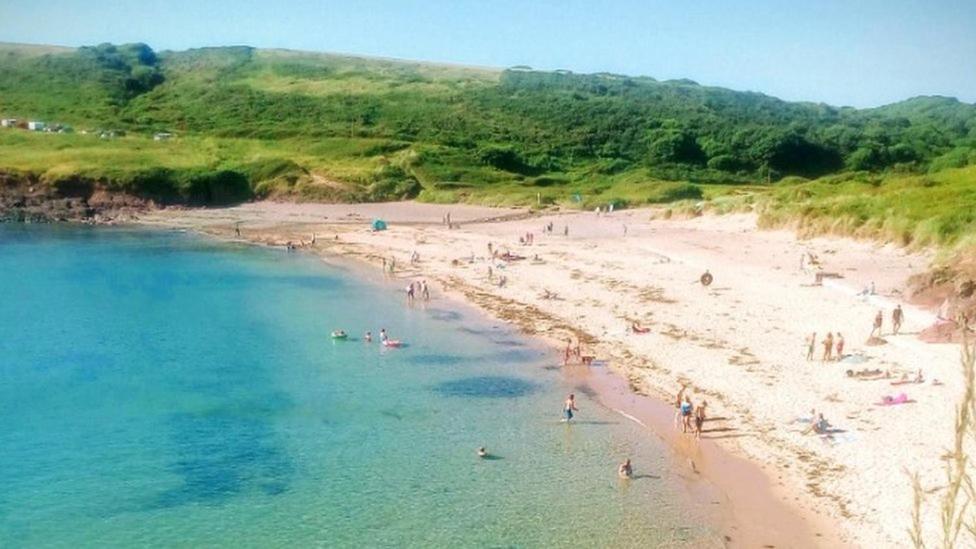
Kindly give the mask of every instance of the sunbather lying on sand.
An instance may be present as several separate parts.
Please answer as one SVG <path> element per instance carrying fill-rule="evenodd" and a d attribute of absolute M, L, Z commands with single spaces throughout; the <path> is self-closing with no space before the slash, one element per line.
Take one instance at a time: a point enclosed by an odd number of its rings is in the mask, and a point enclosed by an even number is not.
<path fill-rule="evenodd" d="M 860 378 L 871 377 L 887 376 L 883 370 L 879 369 L 862 369 L 858 371 L 848 369 L 846 373 L 848 377 L 856 377 Z"/>
<path fill-rule="evenodd" d="M 913 378 L 909 378 L 907 373 L 903 374 L 899 380 L 891 382 L 891 385 L 918 384 L 924 383 L 924 377 L 920 368 Z"/>
<path fill-rule="evenodd" d="M 885 406 L 889 406 L 909 403 L 914 401 L 911 401 L 906 393 L 901 393 L 898 395 L 893 397 L 889 395 L 884 396 L 881 401 L 877 405 Z"/>
<path fill-rule="evenodd" d="M 631 326 L 632 331 L 637 334 L 645 334 L 650 332 L 650 328 L 640 326 L 637 322 L 633 322 Z"/>

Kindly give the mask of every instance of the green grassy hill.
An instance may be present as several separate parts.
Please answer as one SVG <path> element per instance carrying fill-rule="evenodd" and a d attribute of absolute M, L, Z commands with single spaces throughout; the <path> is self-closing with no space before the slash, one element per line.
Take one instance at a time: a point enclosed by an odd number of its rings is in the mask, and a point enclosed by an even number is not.
<path fill-rule="evenodd" d="M 70 124 L 75 135 L 34 134 L 17 130 L 0 131 L 0 169 L 33 172 L 49 182 L 72 177 L 91 178 L 106 186 L 167 200 L 205 202 L 212 194 L 236 198 L 273 196 L 304 200 L 376 200 L 405 197 L 436 201 L 468 201 L 499 204 L 552 203 L 585 206 L 612 201 L 624 206 L 728 194 L 729 187 L 743 185 L 785 213 L 800 195 L 811 201 L 848 193 L 858 197 L 900 192 L 902 179 L 961 168 L 959 188 L 968 188 L 976 158 L 976 106 L 941 97 L 921 97 L 875 109 L 839 108 L 821 104 L 785 102 L 765 95 L 704 86 L 686 80 L 661 82 L 647 77 L 473 68 L 245 47 L 209 48 L 158 54 L 143 44 L 72 49 L 0 44 L 0 116 Z M 79 130 L 120 130 L 126 137 L 105 140 Z M 154 142 L 150 136 L 161 131 L 176 133 L 172 142 Z M 201 186 L 229 187 L 218 193 L 200 192 Z M 865 181 L 869 188 L 835 182 Z"/>

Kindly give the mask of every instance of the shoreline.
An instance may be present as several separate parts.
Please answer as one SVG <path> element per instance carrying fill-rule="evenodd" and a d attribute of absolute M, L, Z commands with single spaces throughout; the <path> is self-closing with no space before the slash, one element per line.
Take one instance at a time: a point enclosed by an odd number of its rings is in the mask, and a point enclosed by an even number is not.
<path fill-rule="evenodd" d="M 593 392 L 590 396 L 602 406 L 639 426 L 657 439 L 672 455 L 676 465 L 685 463 L 689 491 L 692 498 L 718 505 L 715 524 L 728 547 L 776 546 L 783 547 L 837 546 L 841 539 L 831 526 L 814 515 L 805 514 L 778 494 L 769 475 L 758 465 L 720 446 L 711 444 L 703 449 L 677 430 L 667 428 L 672 412 L 671 405 L 654 395 L 636 393 L 628 383 L 625 372 L 612 367 L 588 367 L 572 364 L 562 368 L 564 376 L 581 382 Z M 500 316 L 483 301 L 473 300 L 462 286 L 441 287 L 441 296 L 455 306 L 461 306 L 489 319 L 497 320 L 537 342 L 556 357 L 560 352 L 559 341 L 544 334 L 532 331 Z M 392 279 L 384 273 L 377 276 L 377 266 L 368 255 L 305 248 L 297 251 L 309 254 L 328 264 L 370 276 L 374 282 L 399 289 L 400 277 Z M 270 242 L 262 238 L 238 238 L 223 231 L 216 232 L 198 227 L 189 230 L 228 243 L 282 247 L 281 243 Z M 502 220 L 522 217 L 508 213 Z M 579 336 L 581 329 L 565 327 Z M 426 225 L 420 221 L 410 225 Z M 147 226 L 137 221 L 135 226 Z"/>
<path fill-rule="evenodd" d="M 136 220 L 136 224 L 188 229 L 221 239 L 268 245 L 306 241 L 314 231 L 320 238 L 308 250 L 332 263 L 336 258 L 376 270 L 382 258 L 396 257 L 403 269 L 395 278 L 399 283 L 426 277 L 435 289 L 558 349 L 567 336 L 582 340 L 587 352 L 605 360 L 626 391 L 608 390 L 609 407 L 636 399 L 666 408 L 679 384 L 687 384 L 695 399 L 708 398 L 712 416 L 723 419 L 700 445 L 668 431 L 669 413 L 641 412 L 640 420 L 669 447 L 713 454 L 707 461 L 744 460 L 759 476 L 701 468 L 702 476 L 753 481 L 722 485 L 739 523 L 761 525 L 774 508 L 790 509 L 797 519 L 789 533 L 806 530 L 823 536 L 781 542 L 778 546 L 870 546 L 903 544 L 911 494 L 905 469 L 919 466 L 925 485 L 935 485 L 941 475 L 938 451 L 948 439 L 951 409 L 930 402 L 884 412 L 857 404 L 891 388 L 843 379 L 842 367 L 803 361 L 799 349 L 812 317 L 819 333 L 825 317 L 836 327 L 868 321 L 874 306 L 900 301 L 900 291 L 912 270 L 927 267 L 930 257 L 839 239 L 799 240 L 784 231 L 758 231 L 749 216 L 666 221 L 647 220 L 647 210 L 618 211 L 611 219 L 584 213 L 531 216 L 507 210 L 408 203 L 370 206 L 391 216 L 391 230 L 373 234 L 365 229 L 367 218 L 352 205 L 267 205 L 258 203 L 240 209 L 155 213 Z M 851 336 L 850 351 L 869 355 L 870 366 L 905 372 L 924 358 L 928 375 L 946 381 L 943 387 L 910 387 L 912 394 L 935 393 L 950 401 L 960 394 L 956 346 L 923 344 L 915 339 L 891 338 L 892 345 L 869 349 Z M 487 280 L 483 245 L 489 241 L 527 256 L 538 252 L 544 260 L 497 266 L 511 282 L 502 288 Z M 795 269 L 796 252 L 813 249 L 842 277 L 822 287 L 811 287 Z M 829 439 L 800 435 L 790 419 L 809 410 L 812 404 L 847 431 Z M 571 236 L 543 236 L 536 247 L 519 247 L 512 237 L 537 228 L 548 220 L 574 227 Z M 891 454 L 887 421 L 907 421 L 919 414 L 931 415 L 924 424 L 893 433 L 906 441 L 898 454 Z M 846 279 L 878 281 L 879 296 L 860 302 Z M 706 290 L 688 282 L 710 267 L 721 282 Z M 928 313 L 908 306 L 907 332 L 919 329 Z M 770 497 L 753 505 L 757 477 L 767 482 Z M 653 328 L 651 335 L 635 336 L 623 328 L 633 321 Z M 438 217 L 452 211 L 461 228 L 448 229 Z M 875 466 L 877 452 L 901 461 Z M 421 252 L 421 262 L 412 266 L 407 259 L 412 249 Z M 556 301 L 541 298 L 542 289 L 560 294 Z M 835 391 L 839 388 L 862 395 L 850 400 Z M 235 226 L 243 227 L 245 238 L 235 238 Z"/>

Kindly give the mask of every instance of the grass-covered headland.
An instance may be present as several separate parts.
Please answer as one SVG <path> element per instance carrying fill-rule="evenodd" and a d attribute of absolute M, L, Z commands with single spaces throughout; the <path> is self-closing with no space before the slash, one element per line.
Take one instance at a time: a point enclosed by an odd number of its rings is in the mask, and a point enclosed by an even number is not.
<path fill-rule="evenodd" d="M 806 229 L 882 236 L 904 242 L 953 242 L 972 230 L 976 155 L 976 106 L 941 97 L 921 97 L 871 110 L 783 101 L 764 95 L 644 77 L 535 71 L 525 67 L 495 70 L 235 47 L 157 53 L 143 44 L 73 49 L 0 44 L 0 117 L 67 126 L 73 132 L 60 134 L 0 129 L 0 171 L 29 173 L 48 184 L 81 178 L 105 187 L 163 201 L 208 204 L 264 197 L 304 200 L 377 200 L 410 197 L 431 201 L 464 201 L 497 204 L 556 204 L 584 207 L 615 202 L 617 207 L 715 197 L 716 208 L 760 203 L 768 223 L 801 222 Z M 172 139 L 153 140 L 158 133 L 172 134 Z"/>

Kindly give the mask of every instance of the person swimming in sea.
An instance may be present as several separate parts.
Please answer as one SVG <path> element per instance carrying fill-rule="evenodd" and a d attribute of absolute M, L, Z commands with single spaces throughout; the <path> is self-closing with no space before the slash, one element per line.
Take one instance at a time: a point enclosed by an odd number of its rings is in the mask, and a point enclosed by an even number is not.
<path fill-rule="evenodd" d="M 485 447 L 480 447 L 477 452 L 478 457 L 483 458 L 484 458 L 488 457 L 488 453 Z"/>
<path fill-rule="evenodd" d="M 372 340 L 372 335 L 370 331 L 367 331 L 364 336 L 364 340 L 367 342 L 371 342 Z"/>
<path fill-rule="evenodd" d="M 627 458 L 624 462 L 619 465 L 618 470 L 618 476 L 623 479 L 628 479 L 632 478 L 633 474 L 633 470 L 630 458 Z"/>
<path fill-rule="evenodd" d="M 568 422 L 572 420 L 574 416 L 574 412 L 578 412 L 579 410 L 576 406 L 574 394 L 569 394 L 564 404 L 564 409 L 563 411 L 565 416 L 564 421 Z"/>
<path fill-rule="evenodd" d="M 386 342 L 388 339 L 387 333 L 384 327 L 380 331 L 380 338 L 381 342 Z"/>

